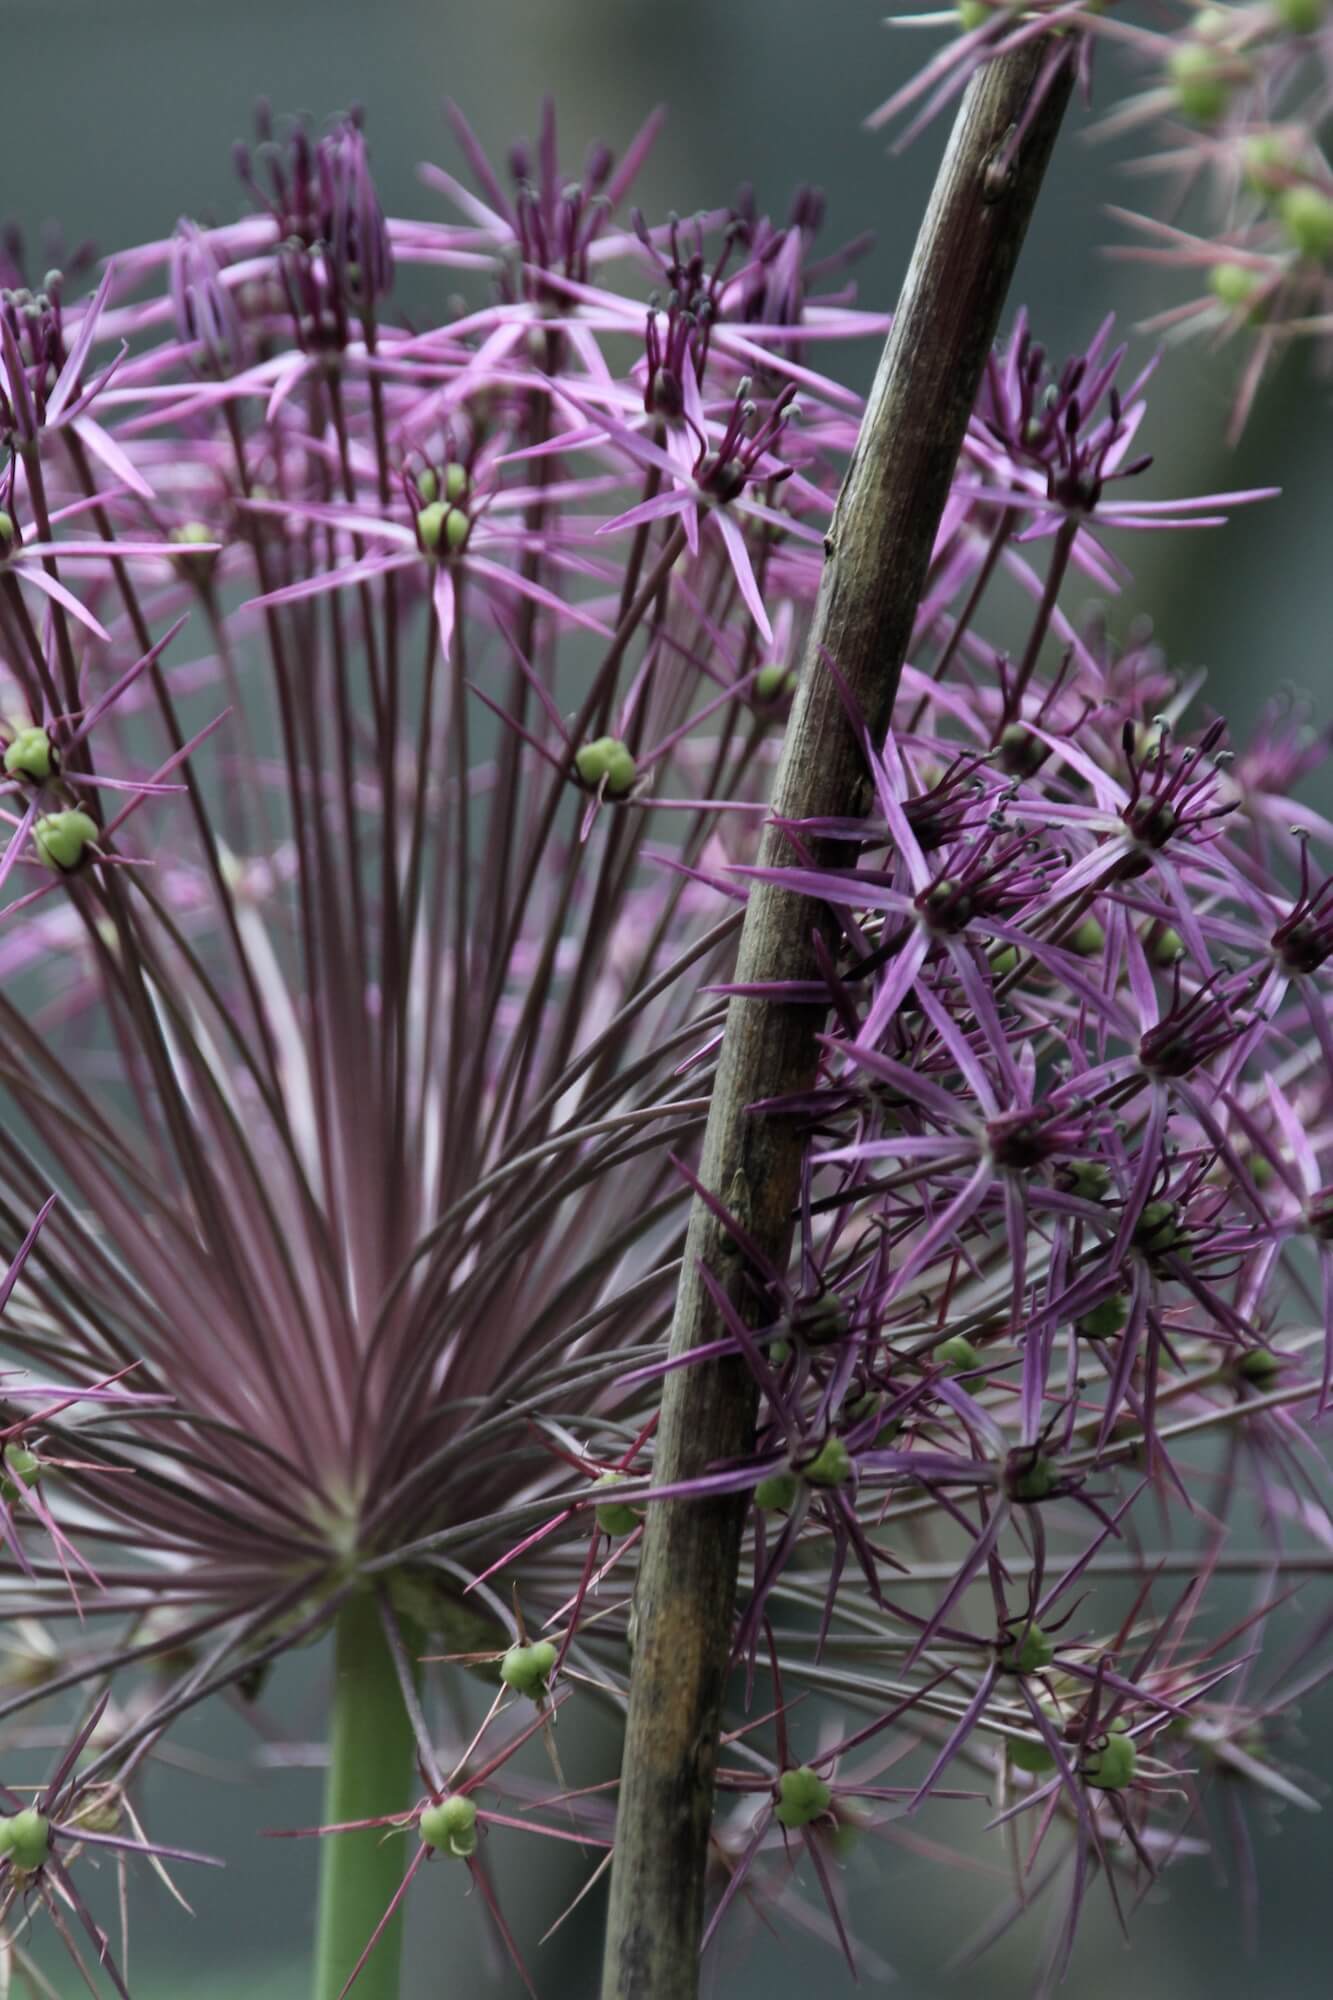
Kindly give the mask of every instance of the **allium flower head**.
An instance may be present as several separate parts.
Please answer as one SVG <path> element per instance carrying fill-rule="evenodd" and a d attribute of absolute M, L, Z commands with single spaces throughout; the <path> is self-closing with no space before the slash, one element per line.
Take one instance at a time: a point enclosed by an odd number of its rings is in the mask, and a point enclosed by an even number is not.
<path fill-rule="evenodd" d="M 887 1817 L 992 1798 L 1017 1874 L 997 1929 L 1046 1900 L 1055 1978 L 1097 1877 L 1119 1904 L 1198 1844 L 1181 1745 L 1232 1740 L 1226 1640 L 1184 1638 L 1210 1607 L 1171 1593 L 1207 1437 L 1228 1463 L 1205 1529 L 1220 1574 L 1228 1506 L 1253 1493 L 1279 1552 L 1238 1550 L 1267 1580 L 1329 1535 L 1296 1454 L 1333 1378 L 1328 824 L 1284 799 L 1326 742 L 1274 724 L 1236 758 L 1144 632 L 1080 617 L 1074 586 L 1118 587 L 1116 530 L 1214 526 L 1268 490 L 1153 503 L 1133 497 L 1152 361 L 1127 374 L 1108 325 L 1054 370 L 1022 317 L 990 366 L 936 540 L 892 729 L 870 728 L 827 651 L 800 663 L 860 404 L 812 356 L 885 323 L 856 310 L 808 190 L 778 226 L 747 195 L 691 225 L 621 214 L 653 130 L 566 173 L 551 111 L 502 175 L 455 116 L 476 191 L 428 169 L 461 220 L 384 217 L 360 120 L 262 133 L 239 163 L 251 213 L 115 255 L 88 297 L 61 282 L 0 302 L 1 995 L 6 1342 L 28 1378 L 4 1385 L 0 1576 L 45 1665 L 0 1711 L 79 1690 L 73 1745 L 0 1858 L 0 1896 L 18 1878 L 59 1918 L 96 1785 L 122 1798 L 172 1720 L 224 1687 L 253 1699 L 273 1661 L 336 1629 L 335 1741 L 321 1851 L 361 1854 L 360 1893 L 323 1922 L 320 1993 L 343 1992 L 392 1953 L 398 1909 L 425 1868 L 462 1863 L 526 1979 L 521 1920 L 499 1910 L 486 1850 L 522 1828 L 601 1852 L 613 1836 L 607 1802 L 564 1778 L 555 1729 L 572 1699 L 624 1706 L 646 1510 L 731 1495 L 745 1514 L 737 1719 L 724 1759 L 713 1931 L 752 1894 L 857 1958 L 831 1860 L 859 1829 L 926 1845 Z M 728 992 L 811 1009 L 819 1061 L 807 1086 L 746 1108 L 801 1134 L 790 1256 L 760 1248 L 740 1186 L 702 1197 L 728 1237 L 736 1287 L 705 1274 L 711 1337 L 685 1356 L 665 1350 Z M 757 844 L 798 672 L 840 687 L 864 758 L 867 814 L 785 819 Z M 721 1360 L 752 1382 L 758 1417 L 747 1447 L 685 1482 L 662 1477 L 653 1445 L 663 1376 Z M 757 879 L 818 905 L 815 976 L 736 984 L 732 947 Z M 368 1663 L 396 1804 L 347 1804 L 350 1687 Z M 975 20 L 974 49 L 1059 26 L 1050 62 L 1081 61 L 1094 14 L 1073 7 Z M 482 1723 L 446 1749 L 420 1686 L 473 1667 L 492 1683 Z M 987 635 L 991 582 L 1007 573 L 1032 609 L 1012 658 Z M 846 1697 L 863 1713 L 825 1738 L 796 1706 L 807 1691 Z M 410 270 L 435 305 L 409 326 L 393 287 Z M 527 1748 L 550 1758 L 551 1784 L 523 1775 Z"/>

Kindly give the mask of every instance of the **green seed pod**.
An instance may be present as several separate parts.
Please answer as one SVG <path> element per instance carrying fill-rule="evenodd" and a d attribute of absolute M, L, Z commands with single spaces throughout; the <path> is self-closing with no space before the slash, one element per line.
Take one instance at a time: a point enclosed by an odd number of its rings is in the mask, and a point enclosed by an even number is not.
<path fill-rule="evenodd" d="M 46 782 L 59 768 L 59 756 L 45 728 L 37 724 L 20 729 L 6 748 L 4 755 L 5 773 L 39 783 Z"/>
<path fill-rule="evenodd" d="M 500 1678 L 507 1687 L 534 1700 L 539 1700 L 546 1693 L 548 1679 L 556 1661 L 557 1649 L 553 1643 L 544 1640 L 528 1644 L 514 1644 L 504 1655 L 500 1665 Z"/>
<path fill-rule="evenodd" d="M 756 700 L 766 704 L 773 704 L 785 699 L 795 692 L 797 676 L 791 669 L 781 663 L 774 662 L 764 665 L 756 674 L 753 686 Z"/>
<path fill-rule="evenodd" d="M 575 767 L 581 781 L 591 790 L 604 782 L 604 792 L 611 797 L 624 797 L 634 784 L 637 768 L 633 755 L 621 740 L 607 736 L 592 741 L 580 747 L 575 756 Z"/>
<path fill-rule="evenodd" d="M 796 1475 L 789 1471 L 769 1475 L 757 1484 L 754 1491 L 755 1504 L 763 1511 L 789 1513 L 796 1502 L 801 1484 Z"/>
<path fill-rule="evenodd" d="M 994 979 L 1001 980 L 1016 970 L 1019 962 L 1019 955 L 1016 947 L 1005 944 L 991 951 L 988 955 L 991 972 Z"/>
<path fill-rule="evenodd" d="M 1169 1201 L 1160 1199 L 1147 1202 L 1133 1231 L 1133 1241 L 1140 1253 L 1151 1260 L 1170 1254 L 1186 1256 L 1184 1245 L 1185 1234 L 1176 1205 Z"/>
<path fill-rule="evenodd" d="M 1276 205 L 1279 220 L 1291 244 L 1301 257 L 1318 263 L 1333 253 L 1333 196 L 1309 184 L 1285 189 L 1278 197 Z"/>
<path fill-rule="evenodd" d="M 16 527 L 13 517 L 8 511 L 0 509 L 0 545 L 6 545 L 14 540 L 16 533 Z"/>
<path fill-rule="evenodd" d="M 1225 71 L 1225 58 L 1196 40 L 1172 47 L 1167 64 L 1167 71 L 1177 109 L 1181 115 L 1197 123 L 1207 125 L 1215 123 L 1226 112 L 1233 85 Z"/>
<path fill-rule="evenodd" d="M 825 1293 L 815 1297 L 801 1301 L 793 1315 L 791 1329 L 811 1345 L 822 1346 L 842 1338 L 848 1330 L 849 1314 L 845 1301 L 836 1293 Z"/>
<path fill-rule="evenodd" d="M 207 525 L 197 520 L 192 520 L 179 525 L 171 530 L 170 539 L 175 543 L 183 547 L 192 547 L 213 542 L 219 538 Z"/>
<path fill-rule="evenodd" d="M 1129 1309 L 1127 1300 L 1123 1294 L 1113 1294 L 1080 1318 L 1076 1324 L 1077 1333 L 1087 1338 L 1105 1341 L 1117 1338 L 1126 1324 Z"/>
<path fill-rule="evenodd" d="M 782 1771 L 778 1783 L 778 1800 L 774 1808 L 775 1816 L 782 1826 L 795 1830 L 810 1825 L 828 1810 L 832 1795 L 829 1787 L 814 1769 L 807 1765 Z"/>
<path fill-rule="evenodd" d="M 1032 1624 L 1022 1635 L 1021 1640 L 1012 1637 L 1001 1653 L 1000 1664 L 1007 1672 L 1026 1675 L 1035 1673 L 1049 1666 L 1055 1657 L 1055 1645 L 1038 1625 Z"/>
<path fill-rule="evenodd" d="M 1241 312 L 1249 307 L 1264 283 L 1261 275 L 1250 267 L 1234 262 L 1220 262 L 1212 266 L 1208 273 L 1208 287 L 1220 303 L 1233 312 Z"/>
<path fill-rule="evenodd" d="M 1001 735 L 997 749 L 1000 768 L 1009 776 L 1030 777 L 1036 773 L 1050 756 L 1050 748 L 1026 723 L 1014 722 L 1007 725 Z M 1040 435 L 1040 424 L 1036 431 Z"/>
<path fill-rule="evenodd" d="M 20 1480 L 24 1489 L 31 1489 L 41 1479 L 42 1465 L 35 1453 L 22 1445 L 11 1445 L 4 1450 L 2 1462 L 6 1473 L 13 1473 L 16 1477 L 0 1476 L 0 1496 L 8 1506 L 21 1497 Z"/>
<path fill-rule="evenodd" d="M 976 1348 L 964 1336 L 953 1336 L 940 1344 L 934 1351 L 934 1361 L 944 1371 L 954 1375 L 974 1371 L 980 1364 L 980 1357 Z"/>
<path fill-rule="evenodd" d="M 423 548 L 430 554 L 438 554 L 445 531 L 446 520 L 450 510 L 442 501 L 435 499 L 430 501 L 418 511 L 416 519 L 417 532 Z"/>
<path fill-rule="evenodd" d="M 1061 1163 L 1057 1176 L 1057 1183 L 1063 1191 L 1091 1201 L 1101 1201 L 1110 1190 L 1111 1178 L 1109 1169 L 1101 1162 L 1090 1160 L 1071 1160 Z"/>
<path fill-rule="evenodd" d="M 423 505 L 431 505 L 439 499 L 440 483 L 437 473 L 433 467 L 426 467 L 416 477 L 414 483 L 416 491 Z"/>
<path fill-rule="evenodd" d="M 39 855 L 44 862 L 62 872 L 73 872 L 85 859 L 89 844 L 94 841 L 99 830 L 96 821 L 87 813 L 78 809 L 69 809 L 42 816 L 33 825 L 33 839 Z"/>
<path fill-rule="evenodd" d="M 449 503 L 456 506 L 466 498 L 469 490 L 469 476 L 466 466 L 456 461 L 451 461 L 444 468 L 444 496 Z"/>
<path fill-rule="evenodd" d="M 1267 1389 L 1281 1372 L 1282 1359 L 1269 1348 L 1261 1346 L 1247 1351 L 1236 1364 L 1238 1375 L 1258 1389 Z"/>
<path fill-rule="evenodd" d="M 1091 957 L 1099 955 L 1103 950 L 1106 942 L 1104 928 L 1096 917 L 1088 916 L 1075 926 L 1063 941 L 1068 949 L 1080 956 Z"/>
<path fill-rule="evenodd" d="M 611 1537 L 620 1537 L 632 1533 L 639 1523 L 642 1511 L 624 1501 L 607 1501 L 597 1505 L 595 1513 L 598 1526 Z M 624 1475 L 612 1470 L 599 1476 L 594 1483 L 594 1491 L 602 1491 L 624 1483 Z"/>
<path fill-rule="evenodd" d="M 1254 134 L 1245 140 L 1241 150 L 1242 176 L 1250 191 L 1262 195 L 1271 195 L 1282 183 L 1282 177 L 1293 170 L 1295 162 L 1291 147 L 1281 135 L 1271 131 Z"/>
<path fill-rule="evenodd" d="M 1056 1462 L 1039 1453 L 1009 1472 L 1007 1484 L 1011 1497 L 1018 1501 L 1030 1504 L 1040 1503 L 1050 1497 L 1057 1484 L 1059 1468 Z"/>
<path fill-rule="evenodd" d="M 3 1844 L 10 1856 L 14 1869 L 26 1873 L 34 1872 L 43 1866 L 50 1854 L 50 1831 L 48 1818 L 34 1808 L 28 1808 L 0 1822 L 3 1829 Z"/>
<path fill-rule="evenodd" d="M 1323 23 L 1327 10 L 1327 0 L 1272 0 L 1273 10 L 1281 26 L 1290 34 L 1303 35 L 1314 33 Z"/>
<path fill-rule="evenodd" d="M 428 1848 L 445 1853 L 454 1858 L 466 1859 L 475 1852 L 478 1838 L 476 1828 L 477 1808 L 471 1798 L 461 1794 L 452 1794 L 439 1802 L 425 1807 L 420 1814 L 418 1829 L 421 1840 Z"/>
<path fill-rule="evenodd" d="M 816 1456 L 800 1468 L 804 1477 L 810 1483 L 821 1486 L 832 1487 L 846 1483 L 852 1475 L 854 1461 L 840 1437 L 832 1436 L 827 1439 Z"/>
<path fill-rule="evenodd" d="M 1119 1790 L 1130 1784 L 1135 1774 L 1137 1763 L 1137 1751 L 1133 1739 L 1114 1728 L 1108 1735 L 1102 1748 L 1091 1753 L 1083 1764 L 1083 1776 L 1087 1784 L 1098 1789 Z"/>
<path fill-rule="evenodd" d="M 1163 926 L 1152 931 L 1148 955 L 1153 964 L 1162 968 L 1169 968 L 1186 955 L 1186 947 L 1180 932 L 1171 926 Z"/>
<path fill-rule="evenodd" d="M 470 534 L 472 524 L 469 515 L 462 509 L 455 507 L 449 507 L 444 522 L 444 539 L 449 554 L 457 554 L 464 546 Z"/>
<path fill-rule="evenodd" d="M 92 1791 L 68 1818 L 68 1823 L 93 1833 L 114 1834 L 120 1828 L 123 1819 L 118 1788 L 112 1784 Z"/>
<path fill-rule="evenodd" d="M 790 1342 L 784 1339 L 780 1339 L 771 1343 L 767 1351 L 767 1357 L 771 1365 L 775 1368 L 780 1368 L 789 1360 L 792 1351 Z"/>
<path fill-rule="evenodd" d="M 1055 1758 L 1042 1738 L 1030 1737 L 1005 1739 L 1009 1762 L 1019 1770 L 1035 1775 L 1042 1775 L 1055 1768 Z"/>

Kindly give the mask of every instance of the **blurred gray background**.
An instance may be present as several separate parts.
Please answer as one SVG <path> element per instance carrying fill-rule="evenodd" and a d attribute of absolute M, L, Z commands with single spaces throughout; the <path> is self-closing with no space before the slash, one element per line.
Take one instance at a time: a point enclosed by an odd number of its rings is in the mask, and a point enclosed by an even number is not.
<path fill-rule="evenodd" d="M 828 193 L 830 244 L 873 228 L 877 247 L 858 269 L 863 304 L 892 305 L 944 136 L 940 125 L 897 160 L 860 123 L 939 39 L 884 27 L 880 0 L 475 0 L 469 5 L 383 0 L 0 0 L 4 167 L 0 204 L 37 241 L 48 220 L 105 251 L 169 231 L 181 213 L 221 220 L 239 211 L 230 142 L 251 133 L 255 99 L 320 118 L 361 102 L 387 210 L 443 214 L 414 178 L 420 160 L 460 165 L 439 111 L 445 92 L 461 102 L 493 156 L 534 127 L 541 92 L 556 93 L 568 162 L 595 136 L 619 146 L 659 100 L 672 112 L 638 193 L 649 216 L 726 202 L 741 181 L 753 182 L 761 207 L 783 213 L 796 184 L 814 180 Z M 1138 571 L 1130 602 L 1150 610 L 1174 663 L 1211 668 L 1210 700 L 1242 727 L 1285 680 L 1306 689 L 1326 716 L 1332 692 L 1333 403 L 1299 355 L 1264 389 L 1240 450 L 1220 444 L 1239 350 L 1211 357 L 1194 345 L 1165 360 L 1141 442 L 1158 457 L 1147 484 L 1160 495 L 1275 482 L 1284 496 L 1215 532 L 1117 544 Z M 316 1859 L 311 1844 L 258 1842 L 255 1828 L 306 1823 L 317 1815 L 318 1777 L 308 1770 L 256 1771 L 250 1731 L 219 1715 L 183 1734 L 192 1767 L 154 1773 L 150 1794 L 157 1834 L 228 1855 L 228 1873 L 185 1883 L 198 1914 L 192 1924 L 149 1882 L 140 1887 L 133 1968 L 143 2000 L 300 2000 Z M 1140 1913 L 1131 1957 L 1096 1895 L 1070 1984 L 1083 2000 L 1220 2000 L 1259 1992 L 1269 2000 L 1307 2000 L 1329 1989 L 1325 1827 L 1291 1813 L 1257 1842 L 1264 1903 L 1260 1960 L 1242 1956 L 1233 1885 L 1205 1860 L 1177 1870 Z M 1061 145 L 1015 288 L 1051 350 L 1080 346 L 1112 304 L 1125 324 L 1185 295 L 1134 266 L 1107 262 L 1101 247 L 1118 236 L 1102 205 L 1151 201 L 1151 190 L 1122 177 L 1114 151 L 1086 143 L 1087 115 L 1076 113 Z M 998 1884 L 879 1846 L 852 1857 L 848 1878 L 856 1927 L 895 1967 L 904 2000 L 982 1991 L 992 2000 L 1022 2000 L 1033 1991 L 1034 1931 L 1019 1932 L 971 1974 L 948 1977 L 939 1968 L 997 1893 Z M 486 1955 L 479 1910 L 465 1906 L 462 1870 L 429 1869 L 412 1902 L 411 1995 L 518 1994 L 518 1982 Z M 715 1969 L 716 1988 L 739 2000 L 851 1991 L 830 1952 L 757 1930 Z M 530 1946 L 582 1880 L 582 1857 L 514 1839 L 504 1844 L 500 1885 L 524 1943 Z M 535 1959 L 540 1990 L 578 2000 L 594 1991 L 600 1903 L 595 1896 Z M 319 1733 L 323 1662 L 309 1655 L 291 1664 L 265 1699 L 272 1726 L 298 1739 Z M 1312 1700 L 1305 1711 L 1306 1765 L 1329 1773 L 1333 1706 Z M 608 1739 L 565 1748 L 567 1764 L 612 1766 Z M 1327 1609 L 1327 1583 L 1306 1589 L 1301 1616 Z M 847 372 L 864 384 L 874 355 L 847 354 Z M 54 1972 L 61 1993 L 76 1990 L 68 1964 Z M 1104 73 L 1099 98 L 1109 104 L 1118 78 Z"/>

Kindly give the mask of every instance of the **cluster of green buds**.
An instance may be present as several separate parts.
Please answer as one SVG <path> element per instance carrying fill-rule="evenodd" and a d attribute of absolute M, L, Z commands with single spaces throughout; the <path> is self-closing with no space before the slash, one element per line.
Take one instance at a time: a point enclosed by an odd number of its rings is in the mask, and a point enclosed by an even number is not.
<path fill-rule="evenodd" d="M 500 1678 L 503 1684 L 515 1692 L 535 1701 L 543 1700 L 548 1691 L 549 1678 L 557 1660 L 557 1648 L 551 1641 L 542 1640 L 530 1643 L 515 1643 L 504 1653 L 500 1665 Z"/>
<path fill-rule="evenodd" d="M 637 774 L 636 760 L 624 741 L 611 736 L 603 736 L 582 745 L 575 753 L 574 762 L 575 771 L 581 784 L 590 791 L 599 791 L 604 797 L 623 798 L 632 790 Z"/>
<path fill-rule="evenodd" d="M 427 1848 L 454 1858 L 467 1860 L 475 1853 L 477 1842 L 477 1807 L 470 1797 L 455 1793 L 422 1809 L 418 1822 L 419 1838 Z"/>
<path fill-rule="evenodd" d="M 467 468 L 461 462 L 449 461 L 440 472 L 429 466 L 416 475 L 413 485 L 418 503 L 415 524 L 419 543 L 425 553 L 440 561 L 457 554 L 465 547 L 471 531 L 472 519 L 468 507 L 470 481 Z"/>
<path fill-rule="evenodd" d="M 36 785 L 41 785 L 60 772 L 60 755 L 46 727 L 39 724 L 23 724 L 18 726 L 5 748 L 3 762 L 6 775 Z"/>
<path fill-rule="evenodd" d="M 0 1816 L 0 1856 L 8 1857 L 15 1872 L 31 1875 L 41 1869 L 50 1856 L 50 1827 L 48 1818 L 35 1808 L 27 1808 L 15 1814 Z"/>

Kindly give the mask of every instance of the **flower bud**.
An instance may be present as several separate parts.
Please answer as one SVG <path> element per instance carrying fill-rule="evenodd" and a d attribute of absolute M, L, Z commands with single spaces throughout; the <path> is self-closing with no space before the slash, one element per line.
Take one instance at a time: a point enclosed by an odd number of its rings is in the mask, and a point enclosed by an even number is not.
<path fill-rule="evenodd" d="M 808 1826 L 828 1810 L 832 1795 L 829 1787 L 816 1771 L 807 1765 L 782 1771 L 778 1783 L 778 1800 L 774 1809 L 775 1816 L 782 1826 L 795 1830 Z"/>
<path fill-rule="evenodd" d="M 0 547 L 5 547 L 14 541 L 16 536 L 16 526 L 12 514 L 0 508 Z"/>
<path fill-rule="evenodd" d="M 850 1479 L 853 1469 L 853 1460 L 846 1446 L 840 1438 L 833 1436 L 827 1439 L 816 1456 L 800 1468 L 803 1477 L 812 1484 L 830 1487 L 842 1485 Z"/>
<path fill-rule="evenodd" d="M 4 751 L 4 768 L 6 773 L 39 784 L 44 782 L 59 770 L 59 755 L 44 726 L 33 725 L 21 728 Z"/>
<path fill-rule="evenodd" d="M 476 1828 L 477 1808 L 471 1798 L 461 1794 L 452 1794 L 441 1801 L 425 1807 L 420 1814 L 418 1829 L 423 1845 L 455 1858 L 468 1859 L 475 1851 L 478 1839 Z"/>
<path fill-rule="evenodd" d="M 602 786 L 606 795 L 613 797 L 624 797 L 634 784 L 637 768 L 634 757 L 623 742 L 616 738 L 606 736 L 592 741 L 580 747 L 575 756 L 575 768 L 580 779 L 590 790 Z"/>
<path fill-rule="evenodd" d="M 640 1510 L 624 1501 L 606 1501 L 596 1506 L 595 1513 L 597 1522 L 602 1531 L 613 1537 L 625 1536 L 633 1532 L 640 1520 Z M 594 1491 L 602 1491 L 623 1483 L 625 1476 L 612 1470 L 600 1475 L 594 1483 Z"/>
<path fill-rule="evenodd" d="M 1301 257 L 1318 262 L 1333 254 L 1333 195 L 1308 184 L 1289 188 L 1280 194 L 1276 204 L 1279 220 L 1290 242 Z"/>
<path fill-rule="evenodd" d="M 520 1643 L 511 1646 L 504 1655 L 500 1665 L 500 1678 L 507 1687 L 534 1700 L 540 1700 L 546 1692 L 548 1679 L 556 1661 L 557 1649 L 550 1641 L 544 1640 L 525 1645 Z"/>
<path fill-rule="evenodd" d="M 1091 1753 L 1083 1763 L 1083 1776 L 1087 1784 L 1099 1789 L 1119 1790 L 1130 1784 L 1135 1774 L 1137 1763 L 1137 1751 L 1133 1739 L 1121 1731 L 1113 1728 L 1106 1738 L 1103 1747 Z"/>
<path fill-rule="evenodd" d="M 50 1830 L 48 1818 L 34 1808 L 29 1808 L 10 1816 L 0 1817 L 0 1852 L 7 1853 L 15 1870 L 25 1873 L 35 1872 L 43 1866 L 50 1854 Z"/>
<path fill-rule="evenodd" d="M 69 809 L 42 816 L 33 825 L 33 839 L 39 855 L 44 862 L 61 872 L 68 873 L 77 870 L 87 857 L 87 850 L 98 834 L 98 825 L 89 814 L 79 809 Z"/>
<path fill-rule="evenodd" d="M 436 502 L 439 496 L 439 478 L 434 468 L 427 466 L 416 477 L 414 483 L 417 494 L 424 505 L 428 506 Z"/>
<path fill-rule="evenodd" d="M 797 1500 L 800 1483 L 795 1473 L 788 1471 L 769 1475 L 756 1484 L 754 1491 L 755 1504 L 763 1511 L 789 1513 Z"/>
<path fill-rule="evenodd" d="M 452 461 L 445 465 L 444 476 L 444 497 L 452 505 L 456 507 L 467 497 L 470 482 L 467 467 L 456 461 Z"/>

